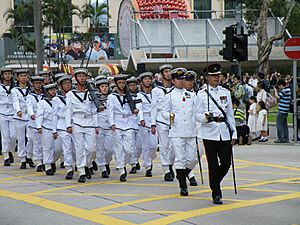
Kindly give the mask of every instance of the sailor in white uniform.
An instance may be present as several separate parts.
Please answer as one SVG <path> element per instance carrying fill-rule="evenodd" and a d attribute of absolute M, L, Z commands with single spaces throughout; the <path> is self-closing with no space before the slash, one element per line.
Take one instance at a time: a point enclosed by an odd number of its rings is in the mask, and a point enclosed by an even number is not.
<path fill-rule="evenodd" d="M 169 132 L 170 142 L 173 150 L 175 154 L 175 158 L 176 178 L 178 179 L 180 188 L 180 194 L 187 197 L 188 193 L 186 179 L 191 171 L 197 163 L 196 144 L 196 120 L 195 116 L 196 108 L 196 101 L 195 94 L 188 91 L 184 88 L 184 81 L 186 70 L 185 68 L 178 68 L 171 71 L 172 80 L 174 87 L 166 96 L 165 106 L 163 108 L 162 116 L 166 119 L 170 118 L 170 128 Z"/>
<path fill-rule="evenodd" d="M 0 127 L 2 147 L 2 151 L 4 158 L 4 166 L 10 166 L 14 162 L 14 158 L 12 152 L 14 150 L 16 143 L 16 133 L 13 118 L 14 113 L 12 93 L 12 89 L 14 85 L 13 77 L 12 73 L 12 69 L 8 68 L 2 68 L 0 71 L 1 86 L 0 87 Z"/>

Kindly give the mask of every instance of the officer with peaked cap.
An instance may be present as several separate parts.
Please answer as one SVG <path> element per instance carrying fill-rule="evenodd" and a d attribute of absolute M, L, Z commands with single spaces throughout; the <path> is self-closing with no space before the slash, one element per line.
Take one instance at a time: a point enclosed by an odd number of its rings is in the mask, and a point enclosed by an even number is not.
<path fill-rule="evenodd" d="M 26 100 L 27 108 L 28 113 L 30 117 L 29 119 L 27 137 L 28 137 L 27 148 L 32 148 L 33 150 L 33 161 L 36 163 L 37 167 L 37 172 L 42 172 L 43 170 L 42 162 L 43 158 L 43 153 L 42 146 L 41 137 L 38 133 L 36 122 L 36 117 L 38 105 L 38 103 L 43 97 L 43 93 L 42 89 L 44 82 L 44 77 L 38 76 L 34 76 L 30 78 L 33 87 L 33 91 L 29 94 Z"/>
<path fill-rule="evenodd" d="M 196 95 L 184 89 L 184 85 L 185 73 L 188 71 L 184 68 L 177 68 L 171 71 L 172 80 L 174 87 L 166 96 L 165 104 L 162 110 L 162 115 L 165 119 L 169 118 L 170 122 L 169 136 L 171 145 L 173 150 L 175 154 L 175 160 L 176 178 L 178 179 L 180 188 L 180 194 L 187 197 L 188 193 L 186 179 L 191 171 L 197 163 L 196 146 L 196 120 L 195 116 L 196 106 Z"/>
<path fill-rule="evenodd" d="M 219 76 L 221 73 L 221 68 L 219 64 L 213 64 L 204 69 L 208 83 L 207 88 L 198 92 L 197 99 L 197 108 L 196 119 L 201 123 L 200 130 L 201 128 L 200 134 L 204 144 L 208 164 L 209 176 L 209 182 L 212 193 L 213 204 L 222 204 L 221 182 L 226 175 L 231 165 L 232 147 L 232 143 L 237 137 L 233 112 L 231 96 L 229 91 L 219 85 Z M 214 98 L 216 103 L 212 102 Z M 217 106 L 218 104 L 222 111 Z M 224 111 L 225 115 L 221 112 Z M 232 131 L 232 137 L 230 131 Z"/>
<path fill-rule="evenodd" d="M 78 182 L 83 183 L 88 179 L 91 179 L 90 169 L 88 169 L 92 167 L 92 161 L 93 153 L 96 148 L 96 133 L 99 133 L 97 114 L 97 109 L 93 101 L 90 97 L 90 92 L 86 89 L 87 77 L 88 71 L 83 68 L 79 68 L 74 71 L 74 75 L 77 82 L 76 89 L 68 92 L 66 96 L 66 102 L 67 106 L 66 115 L 66 120 L 67 132 L 73 134 L 75 146 L 76 156 L 76 162 L 79 174 Z"/>
<path fill-rule="evenodd" d="M 152 80 L 153 74 L 150 72 L 144 72 L 139 75 L 138 78 L 140 81 L 141 90 L 138 94 L 138 98 L 142 100 L 141 107 L 139 113 L 139 120 L 140 126 L 139 130 L 141 138 L 141 142 L 143 162 L 143 166 L 146 172 L 145 175 L 147 177 L 152 177 L 152 167 L 154 158 L 156 158 L 157 138 L 156 134 L 151 134 L 151 107 L 152 97 L 151 93 L 152 87 Z"/>
<path fill-rule="evenodd" d="M 151 131 L 154 135 L 157 131 L 159 141 L 159 145 L 161 161 L 164 174 L 164 181 L 174 181 L 174 173 L 172 167 L 174 163 L 175 156 L 170 146 L 168 135 L 169 135 L 169 120 L 162 117 L 161 113 L 165 102 L 165 96 L 172 87 L 171 79 L 172 80 L 170 72 L 173 67 L 169 64 L 165 64 L 160 66 L 159 68 L 161 76 L 161 81 L 156 83 L 155 88 L 151 90 L 152 95 L 152 99 L 151 106 L 152 104 L 151 117 Z"/>
<path fill-rule="evenodd" d="M 12 89 L 14 85 L 13 80 L 12 69 L 8 68 L 0 68 L 0 77 L 1 81 L 0 90 L 0 128 L 1 136 L 2 150 L 4 157 L 4 166 L 10 166 L 14 161 L 13 157 L 12 152 L 15 146 L 16 137 L 16 133 L 14 124 L 13 120 L 14 110 L 13 106 Z"/>

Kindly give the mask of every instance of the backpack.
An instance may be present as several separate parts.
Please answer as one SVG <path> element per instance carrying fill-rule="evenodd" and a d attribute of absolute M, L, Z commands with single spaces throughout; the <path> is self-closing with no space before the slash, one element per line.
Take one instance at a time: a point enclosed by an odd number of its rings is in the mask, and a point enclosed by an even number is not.
<path fill-rule="evenodd" d="M 266 109 L 268 110 L 276 106 L 277 104 L 277 99 L 269 93 L 267 93 L 266 105 Z"/>
<path fill-rule="evenodd" d="M 242 99 L 244 103 L 249 103 L 250 98 L 252 95 L 251 94 L 253 93 L 250 92 L 248 87 L 246 86 L 248 85 L 243 85 L 243 88 L 245 93 Z"/>

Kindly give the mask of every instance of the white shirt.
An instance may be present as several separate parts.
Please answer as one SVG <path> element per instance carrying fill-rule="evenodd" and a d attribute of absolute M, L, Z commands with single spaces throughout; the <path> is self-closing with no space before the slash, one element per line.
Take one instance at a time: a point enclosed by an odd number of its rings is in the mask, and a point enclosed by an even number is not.
<path fill-rule="evenodd" d="M 164 106 L 162 110 L 162 114 L 163 118 L 167 120 L 170 116 L 170 113 L 174 113 L 175 115 L 174 123 L 170 125 L 169 137 L 196 137 L 196 120 L 195 116 L 196 106 L 196 102 L 195 93 L 190 92 L 185 89 L 174 88 L 166 95 L 165 102 Z"/>
<path fill-rule="evenodd" d="M 26 100 L 29 93 L 29 89 L 27 88 L 21 88 L 17 86 L 12 89 L 13 104 L 14 112 L 14 119 L 25 121 L 27 121 L 29 120 L 29 116 L 27 113 L 27 107 Z M 17 113 L 21 111 L 23 114 L 21 118 L 17 116 Z"/>
<path fill-rule="evenodd" d="M 37 105 L 38 106 L 37 111 L 36 123 L 37 129 L 44 128 L 44 129 L 52 131 L 54 133 L 56 132 L 54 128 L 55 128 L 53 122 L 54 110 L 52 106 L 52 101 L 51 101 L 48 99 L 44 99 L 40 101 L 39 101 Z"/>
<path fill-rule="evenodd" d="M 43 96 L 42 94 L 38 95 L 34 93 L 29 94 L 26 99 L 27 109 L 28 113 L 30 117 L 33 115 L 35 115 L 37 113 L 38 105 L 37 105 L 39 101 L 43 98 Z M 29 118 L 29 127 L 33 128 L 37 128 L 36 124 L 36 120 L 31 120 L 33 119 Z"/>
<path fill-rule="evenodd" d="M 228 128 L 224 122 L 212 122 L 208 123 L 206 118 L 205 113 L 208 112 L 212 113 L 214 117 L 224 117 L 222 113 L 218 108 L 208 96 L 205 90 L 199 90 L 197 97 L 197 107 L 196 118 L 201 124 L 200 129 L 202 130 L 198 133 L 200 134 L 200 138 L 209 140 L 213 140 L 217 141 L 224 140 L 222 141 L 230 140 L 230 136 Z M 208 86 L 209 92 L 225 112 L 227 117 L 227 120 L 233 132 L 233 139 L 237 138 L 236 128 L 230 92 L 226 89 L 220 86 L 218 86 L 215 88 Z M 209 109 L 207 108 L 209 103 Z"/>
<path fill-rule="evenodd" d="M 145 126 L 149 128 L 151 128 L 151 114 L 152 104 L 151 106 L 152 97 L 151 93 L 140 92 L 136 95 L 138 95 L 138 98 L 142 100 L 141 107 L 138 116 L 140 121 L 144 120 L 145 122 Z"/>
<path fill-rule="evenodd" d="M 108 60 L 108 58 L 107 54 L 104 50 L 100 49 L 98 50 L 100 51 L 96 51 L 93 47 L 93 49 L 89 49 L 86 53 L 86 58 L 89 58 L 90 56 L 90 60 Z M 100 57 L 103 57 L 103 59 L 100 59 Z"/>
<path fill-rule="evenodd" d="M 13 102 L 12 91 L 11 93 L 11 88 L 2 84 L 0 86 L 0 119 L 5 120 L 11 120 L 14 114 Z"/>
<path fill-rule="evenodd" d="M 54 112 L 53 120 L 54 128 L 54 132 L 61 131 L 66 131 L 67 127 L 66 122 L 66 112 L 67 108 L 66 101 L 66 97 L 64 96 L 58 95 L 52 99 L 53 108 Z"/>

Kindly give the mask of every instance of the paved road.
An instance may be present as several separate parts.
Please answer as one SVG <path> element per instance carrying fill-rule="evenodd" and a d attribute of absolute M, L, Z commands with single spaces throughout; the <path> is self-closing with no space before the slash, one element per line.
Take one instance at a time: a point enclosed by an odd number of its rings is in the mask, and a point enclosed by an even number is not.
<path fill-rule="evenodd" d="M 108 179 L 100 179 L 100 173 L 94 176 L 92 180 L 84 184 L 78 184 L 77 179 L 70 181 L 63 180 L 65 172 L 60 169 L 54 177 L 47 177 L 37 172 L 33 169 L 20 170 L 17 163 L 10 167 L 3 167 L 3 158 L 0 158 L 0 225 L 59 225 L 126 224 L 191 224 L 216 225 L 231 224 L 242 225 L 257 224 L 262 225 L 266 224 L 279 225 L 300 225 L 300 146 L 263 144 L 254 144 L 250 146 L 235 147 L 235 152 L 238 188 L 238 196 L 233 193 L 231 172 L 223 182 L 223 189 L 224 205 L 220 206 L 212 204 L 210 197 L 210 191 L 208 187 L 207 168 L 204 156 L 202 159 L 204 171 L 205 186 L 189 187 L 190 196 L 186 197 L 181 197 L 178 192 L 178 182 L 167 183 L 162 181 L 162 173 L 158 158 L 154 163 L 154 176 L 147 179 L 142 171 L 135 175 L 129 175 L 127 183 L 118 183 L 118 173 L 114 169 L 112 176 Z M 197 180 L 200 181 L 197 167 Z"/>

